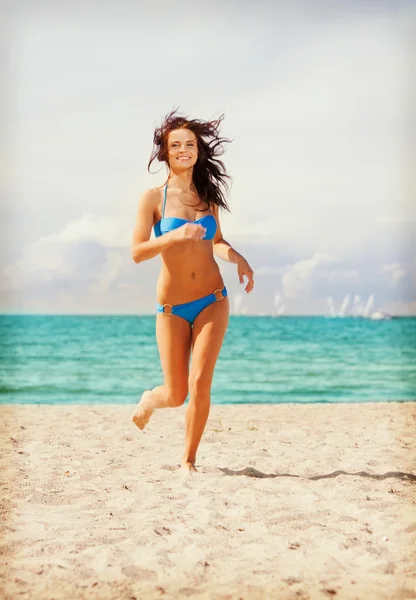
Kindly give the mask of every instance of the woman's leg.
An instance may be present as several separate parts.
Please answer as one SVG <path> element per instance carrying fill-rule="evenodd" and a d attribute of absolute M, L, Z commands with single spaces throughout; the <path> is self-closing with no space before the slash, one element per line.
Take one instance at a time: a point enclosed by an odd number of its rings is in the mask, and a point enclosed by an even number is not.
<path fill-rule="evenodd" d="M 195 470 L 196 453 L 208 418 L 210 407 L 210 393 L 215 365 L 220 351 L 228 323 L 229 309 L 228 296 L 219 302 L 215 302 L 203 310 L 195 319 L 192 334 L 192 360 L 189 381 L 190 397 L 186 414 L 186 432 L 185 449 L 181 463 L 184 468 L 190 470 Z"/>
<path fill-rule="evenodd" d="M 162 314 L 156 314 L 156 335 L 162 368 L 164 375 L 164 385 L 145 391 L 132 416 L 133 421 L 141 430 L 145 427 L 154 409 L 159 408 L 179 406 L 183 404 L 188 394 L 188 384 L 189 362 L 192 338 L 190 324 L 184 319 L 175 315 L 169 316 Z"/>

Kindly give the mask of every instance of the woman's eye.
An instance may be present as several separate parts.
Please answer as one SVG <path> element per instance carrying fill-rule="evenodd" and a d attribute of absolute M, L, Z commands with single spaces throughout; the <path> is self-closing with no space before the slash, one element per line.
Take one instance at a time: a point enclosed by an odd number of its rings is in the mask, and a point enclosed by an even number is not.
<path fill-rule="evenodd" d="M 189 142 L 188 141 L 187 146 L 193 147 L 195 146 L 194 142 Z M 175 148 L 179 146 L 179 144 L 177 143 L 173 143 L 171 146 L 171 148 Z"/>

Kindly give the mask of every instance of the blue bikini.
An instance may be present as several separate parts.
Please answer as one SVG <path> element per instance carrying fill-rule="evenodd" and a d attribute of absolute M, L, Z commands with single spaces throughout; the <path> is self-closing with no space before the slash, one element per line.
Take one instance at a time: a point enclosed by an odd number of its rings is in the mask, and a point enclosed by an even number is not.
<path fill-rule="evenodd" d="M 162 210 L 162 217 L 154 226 L 154 232 L 156 237 L 157 237 L 177 228 L 188 222 L 200 224 L 206 229 L 206 233 L 202 239 L 207 240 L 212 240 L 214 237 L 216 232 L 217 226 L 215 218 L 212 214 L 205 216 L 195 221 L 190 221 L 185 219 L 174 217 L 164 217 L 167 193 L 167 184 L 164 189 L 164 198 Z"/>
<path fill-rule="evenodd" d="M 193 301 L 173 306 L 169 304 L 160 305 L 156 305 L 157 311 L 169 316 L 174 315 L 181 317 L 187 321 L 192 325 L 195 319 L 202 310 L 214 302 L 223 300 L 227 295 L 226 286 L 222 289 L 216 289 L 213 293 Z M 164 198 L 162 210 L 162 217 L 154 226 L 154 231 L 156 238 L 189 222 L 201 224 L 207 230 L 202 240 L 212 240 L 215 235 L 217 227 L 215 217 L 211 214 L 203 217 L 195 221 L 190 221 L 185 219 L 173 217 L 164 217 L 166 203 L 167 189 L 167 184 L 164 189 Z M 168 311 L 164 310 L 168 306 Z"/>

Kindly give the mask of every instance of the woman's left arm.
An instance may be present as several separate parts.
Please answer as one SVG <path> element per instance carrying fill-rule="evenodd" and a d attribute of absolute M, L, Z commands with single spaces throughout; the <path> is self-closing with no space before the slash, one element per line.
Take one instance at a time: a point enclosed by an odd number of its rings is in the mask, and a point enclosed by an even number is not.
<path fill-rule="evenodd" d="M 244 274 L 248 280 L 245 290 L 247 293 L 251 292 L 254 286 L 254 273 L 252 269 L 245 258 L 240 254 L 223 238 L 220 225 L 218 208 L 216 205 L 213 212 L 216 219 L 217 225 L 216 233 L 212 241 L 214 253 L 223 260 L 237 264 L 238 275 L 240 283 L 244 285 Z"/>

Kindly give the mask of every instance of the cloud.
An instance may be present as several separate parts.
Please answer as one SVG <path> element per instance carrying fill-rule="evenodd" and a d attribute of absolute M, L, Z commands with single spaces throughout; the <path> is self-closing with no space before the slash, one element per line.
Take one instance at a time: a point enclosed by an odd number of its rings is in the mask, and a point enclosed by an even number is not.
<path fill-rule="evenodd" d="M 104 245 L 108 247 L 125 247 L 130 241 L 132 230 L 131 224 L 125 222 L 121 219 L 111 218 L 108 216 L 99 216 L 92 214 L 84 214 L 79 218 L 68 223 L 62 232 L 47 237 L 42 241 L 48 241 L 50 240 L 71 243 L 83 241 L 93 241 Z"/>
<path fill-rule="evenodd" d="M 359 272 L 355 269 L 342 269 L 342 267 L 330 269 L 324 268 L 320 271 L 316 273 L 316 278 L 335 283 L 344 282 L 357 282 L 360 280 L 360 276 Z"/>
<path fill-rule="evenodd" d="M 407 272 L 401 266 L 398 262 L 393 262 L 389 264 L 384 264 L 380 269 L 381 273 L 388 275 L 390 278 L 390 282 L 392 286 L 397 287 L 402 280 L 405 276 Z"/>
<path fill-rule="evenodd" d="M 130 244 L 132 229 L 121 219 L 86 214 L 68 223 L 61 231 L 45 236 L 23 248 L 20 258 L 5 267 L 3 277 L 3 289 L 16 290 L 22 290 L 29 285 L 39 286 L 64 280 L 68 281 L 97 279 L 92 285 L 97 290 L 104 290 L 117 276 L 123 263 L 126 264 L 127 250 Z"/>
<path fill-rule="evenodd" d="M 287 268 L 286 272 L 282 278 L 282 286 L 285 298 L 289 299 L 294 299 L 309 292 L 311 288 L 313 278 L 320 266 L 333 262 L 334 258 L 328 255 L 317 253 L 308 259 L 302 260 Z"/>
<path fill-rule="evenodd" d="M 121 272 L 122 269 L 125 264 L 125 256 L 120 252 L 115 250 L 106 252 L 106 256 L 101 268 L 95 279 L 89 287 L 90 291 L 95 292 L 105 292 L 112 282 L 116 281 Z"/>

